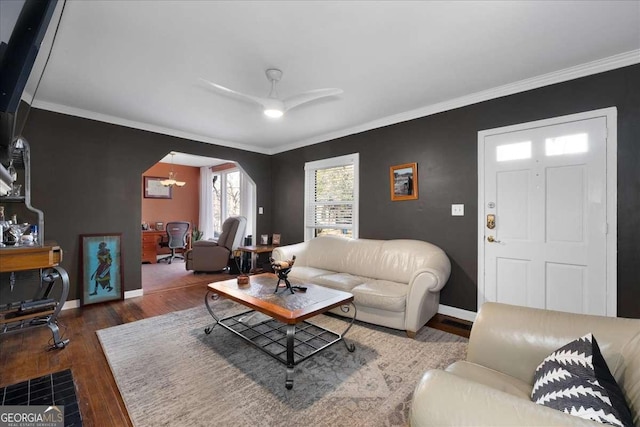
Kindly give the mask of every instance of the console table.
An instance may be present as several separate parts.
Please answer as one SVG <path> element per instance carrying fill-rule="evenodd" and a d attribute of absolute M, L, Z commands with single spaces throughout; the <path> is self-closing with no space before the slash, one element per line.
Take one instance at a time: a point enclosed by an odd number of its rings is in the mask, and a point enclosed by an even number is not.
<path fill-rule="evenodd" d="M 249 253 L 251 254 L 251 268 L 250 272 L 255 273 L 262 272 L 257 269 L 257 258 L 259 254 L 264 253 L 271 253 L 278 245 L 253 245 L 249 246 L 242 246 L 238 247 L 238 251 Z"/>
<path fill-rule="evenodd" d="M 12 291 L 14 286 L 24 286 L 15 280 L 15 272 L 30 270 L 40 270 L 40 278 L 42 286 L 36 291 L 33 299 L 0 305 L 0 335 L 8 333 L 25 331 L 32 328 L 43 326 L 49 327 L 53 335 L 53 348 L 63 348 L 69 343 L 68 339 L 61 339 L 57 322 L 57 318 L 68 296 L 69 290 L 69 278 L 67 273 L 59 264 L 62 260 L 63 253 L 61 248 L 54 243 L 50 243 L 42 246 L 17 246 L 0 248 L 0 273 L 10 273 L 10 281 L 2 286 L 10 286 Z M 60 282 L 62 287 L 60 296 L 56 299 L 50 298 L 51 294 L 56 282 Z"/>

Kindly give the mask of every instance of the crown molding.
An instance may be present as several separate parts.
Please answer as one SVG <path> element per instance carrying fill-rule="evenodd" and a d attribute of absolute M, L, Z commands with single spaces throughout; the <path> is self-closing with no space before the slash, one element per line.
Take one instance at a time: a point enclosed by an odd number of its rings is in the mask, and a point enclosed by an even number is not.
<path fill-rule="evenodd" d="M 249 151 L 268 155 L 273 153 L 262 147 L 253 146 L 204 136 L 187 132 L 146 123 L 94 112 L 86 110 L 38 100 L 34 102 L 32 106 L 36 108 L 49 111 L 98 121 L 122 126 L 176 137 L 184 139 L 196 141 Z"/>
<path fill-rule="evenodd" d="M 583 77 L 608 71 L 640 63 L 640 50 L 633 50 L 624 53 L 509 84 L 463 96 L 450 100 L 382 118 L 349 128 L 327 133 L 293 143 L 272 148 L 268 148 L 238 143 L 209 137 L 150 124 L 48 102 L 40 101 L 34 101 L 33 106 L 41 109 L 128 127 L 177 137 L 185 139 L 218 145 L 262 154 L 271 155 L 383 127 L 427 116 L 481 102 Z"/>
<path fill-rule="evenodd" d="M 270 154 L 275 154 L 367 131 L 419 118 L 493 99 L 518 93 L 599 73 L 640 63 L 640 50 L 631 51 L 572 67 L 483 91 L 435 104 L 390 116 L 350 128 L 329 133 L 290 144 L 274 148 Z"/>

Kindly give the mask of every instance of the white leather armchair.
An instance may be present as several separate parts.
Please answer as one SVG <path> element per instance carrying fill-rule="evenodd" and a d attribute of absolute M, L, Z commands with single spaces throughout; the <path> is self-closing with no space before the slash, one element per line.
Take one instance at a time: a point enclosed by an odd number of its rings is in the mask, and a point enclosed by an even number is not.
<path fill-rule="evenodd" d="M 536 367 L 552 352 L 575 339 L 591 332 L 597 340 L 604 359 L 626 398 L 636 426 L 640 426 L 640 320 L 575 314 L 486 302 L 481 308 L 472 328 L 466 360 L 453 363 L 445 370 L 428 370 L 415 389 L 410 410 L 410 419 L 412 427 L 440 426 L 604 426 L 599 423 L 574 416 L 532 402 L 530 398 Z"/>

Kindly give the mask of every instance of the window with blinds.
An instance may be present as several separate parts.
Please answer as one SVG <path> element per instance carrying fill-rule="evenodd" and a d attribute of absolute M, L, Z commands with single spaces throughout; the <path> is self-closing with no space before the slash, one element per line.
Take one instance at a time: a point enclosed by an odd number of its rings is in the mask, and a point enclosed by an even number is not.
<path fill-rule="evenodd" d="M 322 235 L 331 234 L 357 238 L 358 234 L 358 178 L 359 154 L 354 154 L 305 163 L 305 240 Z"/>

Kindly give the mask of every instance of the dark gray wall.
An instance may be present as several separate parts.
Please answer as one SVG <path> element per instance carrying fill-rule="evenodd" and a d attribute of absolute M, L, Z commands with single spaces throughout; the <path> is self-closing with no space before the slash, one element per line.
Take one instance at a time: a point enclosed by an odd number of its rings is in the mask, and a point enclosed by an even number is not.
<path fill-rule="evenodd" d="M 441 303 L 472 311 L 477 310 L 477 131 L 613 106 L 618 107 L 618 316 L 640 318 L 640 171 L 640 65 L 628 67 L 485 102 L 275 155 L 273 173 L 273 189 L 287 189 L 273 192 L 273 231 L 281 233 L 284 244 L 303 240 L 304 162 L 356 152 L 360 152 L 360 237 L 381 239 L 410 238 L 429 241 L 443 248 L 452 261 L 452 274 L 441 294 Z M 389 191 L 389 166 L 418 161 L 419 199 L 414 201 L 391 202 Z M 451 203 L 465 203 L 465 217 L 450 217 Z"/>
<path fill-rule="evenodd" d="M 237 161 L 253 179 L 257 186 L 257 204 L 265 207 L 265 214 L 257 216 L 257 233 L 270 233 L 271 211 L 270 196 L 271 188 L 271 158 L 265 155 L 183 139 L 36 109 L 32 109 L 23 133 L 30 143 L 32 156 L 32 205 L 44 211 L 46 240 L 56 240 L 64 250 L 63 266 L 71 276 L 71 291 L 69 299 L 81 298 L 77 284 L 79 253 L 79 234 L 122 232 L 122 248 L 125 290 L 139 289 L 141 285 L 141 217 L 142 173 L 171 151 L 176 151 Z M 196 182 L 187 185 L 200 185 Z"/>

